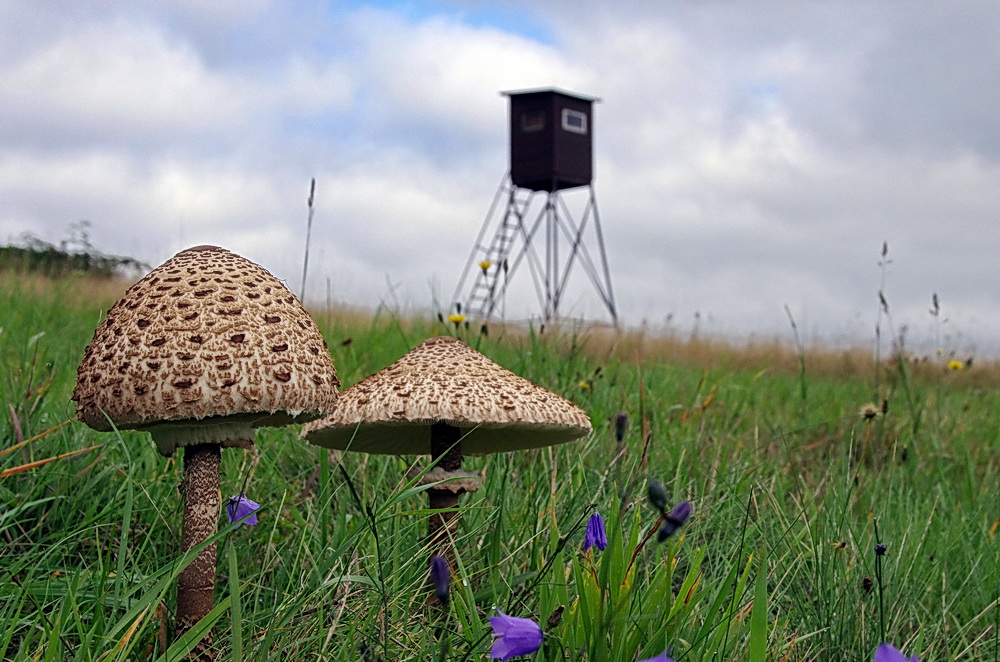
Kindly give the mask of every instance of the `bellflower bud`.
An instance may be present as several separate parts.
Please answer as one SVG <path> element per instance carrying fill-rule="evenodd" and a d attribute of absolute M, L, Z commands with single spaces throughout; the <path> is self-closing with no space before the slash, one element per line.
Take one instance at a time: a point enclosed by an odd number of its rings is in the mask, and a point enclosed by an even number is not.
<path fill-rule="evenodd" d="M 669 500 L 669 496 L 663 484 L 654 479 L 649 481 L 648 490 L 648 497 L 651 503 L 662 515 L 666 516 L 666 507 Z"/>
<path fill-rule="evenodd" d="M 449 599 L 449 591 L 451 580 L 450 570 L 447 561 L 442 557 L 438 555 L 433 555 L 430 560 L 430 578 L 434 588 L 435 594 L 441 604 L 446 605 Z"/>
<path fill-rule="evenodd" d="M 628 427 L 629 419 L 627 414 L 623 412 L 619 412 L 615 418 L 615 437 L 617 442 L 622 442 Z"/>
<path fill-rule="evenodd" d="M 604 551 L 607 546 L 607 538 L 603 519 L 600 514 L 595 512 L 591 516 L 588 522 L 584 539 L 583 550 L 586 551 L 592 546 L 597 547 L 600 551 Z"/>

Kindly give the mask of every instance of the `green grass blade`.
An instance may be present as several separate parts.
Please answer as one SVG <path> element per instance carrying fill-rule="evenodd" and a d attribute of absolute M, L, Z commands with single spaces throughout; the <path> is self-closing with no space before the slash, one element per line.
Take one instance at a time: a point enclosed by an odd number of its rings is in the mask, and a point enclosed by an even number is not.
<path fill-rule="evenodd" d="M 230 617 L 231 617 L 230 638 L 232 654 L 231 661 L 236 662 L 242 662 L 243 658 L 242 621 L 242 611 L 238 563 L 234 545 L 231 540 L 227 546 L 227 552 L 229 571 L 229 586 L 231 601 Z"/>
<path fill-rule="evenodd" d="M 766 555 L 762 546 L 755 580 L 754 597 L 750 620 L 749 649 L 749 662 L 766 662 L 766 655 L 768 636 L 768 602 L 767 579 L 767 566 Z"/>

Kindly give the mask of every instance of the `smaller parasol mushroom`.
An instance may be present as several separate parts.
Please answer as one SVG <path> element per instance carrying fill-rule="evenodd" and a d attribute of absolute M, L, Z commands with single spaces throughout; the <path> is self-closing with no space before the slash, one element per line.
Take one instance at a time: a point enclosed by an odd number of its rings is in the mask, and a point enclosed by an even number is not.
<path fill-rule="evenodd" d="M 305 425 L 301 435 L 311 443 L 331 448 L 377 454 L 404 455 L 431 455 L 436 466 L 423 477 L 422 483 L 442 481 L 428 490 L 430 509 L 441 512 L 430 517 L 429 537 L 433 544 L 443 545 L 448 530 L 455 526 L 454 509 L 462 492 L 474 492 L 482 481 L 477 474 L 460 470 L 463 457 L 543 447 L 579 439 L 591 431 L 591 422 L 585 413 L 569 401 L 500 366 L 454 337 L 436 337 L 425 341 L 391 365 L 340 393 L 332 415 Z"/>
<path fill-rule="evenodd" d="M 225 249 L 203 245 L 179 253 L 131 287 L 109 311 L 86 350 L 72 397 L 79 419 L 96 430 L 133 429 L 150 432 L 161 454 L 170 457 L 178 446 L 184 447 L 184 497 L 183 552 L 214 536 L 220 511 L 219 468 L 222 447 L 252 448 L 255 428 L 280 426 L 312 420 L 331 410 L 339 383 L 325 342 L 309 315 L 290 291 L 265 269 Z M 215 545 L 204 549 L 178 577 L 176 634 L 185 632 L 213 608 L 215 581 Z M 192 656 L 209 660 L 210 634 Z"/>

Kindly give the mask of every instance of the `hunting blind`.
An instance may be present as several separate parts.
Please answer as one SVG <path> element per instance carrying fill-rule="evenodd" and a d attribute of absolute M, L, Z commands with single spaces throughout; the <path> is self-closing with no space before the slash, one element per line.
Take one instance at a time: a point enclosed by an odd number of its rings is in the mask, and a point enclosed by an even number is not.
<path fill-rule="evenodd" d="M 592 133 L 592 115 L 593 99 L 550 90 L 506 93 L 510 100 L 510 173 L 513 184 L 518 187 L 535 191 L 551 192 L 563 189 L 589 185 L 592 179 L 593 146 Z"/>
<path fill-rule="evenodd" d="M 509 98 L 510 166 L 501 183 L 461 277 L 453 299 L 456 311 L 486 321 L 503 310 L 508 283 L 519 266 L 527 261 L 542 310 L 542 322 L 558 320 L 560 302 L 565 294 L 573 266 L 580 263 L 616 325 L 618 321 L 593 186 L 593 105 L 598 99 L 554 89 L 503 92 Z M 585 207 L 574 216 L 561 191 L 585 187 L 588 193 Z M 533 217 L 529 213 L 536 197 L 544 202 Z M 595 243 L 596 261 L 588 245 L 588 233 Z M 532 242 L 543 244 L 541 257 Z"/>

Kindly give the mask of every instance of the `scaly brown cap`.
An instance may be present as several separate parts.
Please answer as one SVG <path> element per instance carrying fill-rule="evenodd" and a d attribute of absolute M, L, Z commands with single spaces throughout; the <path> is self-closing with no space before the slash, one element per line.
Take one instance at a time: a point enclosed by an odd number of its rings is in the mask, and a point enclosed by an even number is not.
<path fill-rule="evenodd" d="M 73 396 L 78 417 L 94 429 L 108 431 L 114 426 L 151 431 L 162 454 L 171 455 L 176 445 L 207 443 L 247 447 L 252 444 L 252 428 L 312 420 L 332 410 L 339 384 L 324 338 L 295 296 L 267 270 L 223 248 L 201 246 L 182 251 L 132 286 L 111 309 L 95 333 L 81 363 Z"/>
<path fill-rule="evenodd" d="M 464 455 L 476 455 L 541 447 L 569 441 L 587 435 L 592 429 L 586 414 L 571 402 L 503 368 L 456 338 L 438 337 L 425 341 L 392 365 L 341 392 L 332 414 L 305 427 L 302 436 L 312 443 L 332 448 L 380 454 L 431 454 L 431 426 L 435 423 L 445 423 L 462 429 L 461 448 Z"/>

